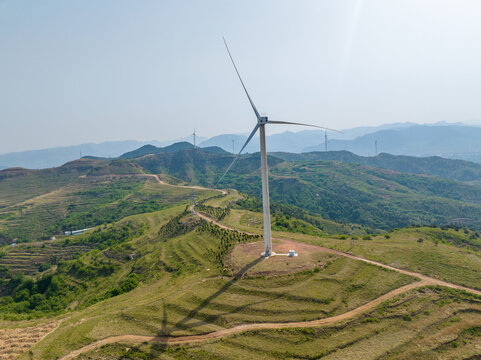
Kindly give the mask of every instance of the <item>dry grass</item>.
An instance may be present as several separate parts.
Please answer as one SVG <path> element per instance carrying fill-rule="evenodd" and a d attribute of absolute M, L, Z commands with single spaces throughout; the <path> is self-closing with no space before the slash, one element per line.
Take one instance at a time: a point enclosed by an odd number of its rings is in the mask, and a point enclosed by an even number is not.
<path fill-rule="evenodd" d="M 12 328 L 0 329 L 0 359 L 15 359 L 22 354 L 27 352 L 34 345 L 57 326 L 57 321 L 54 320 L 47 323 L 41 324 L 36 326 L 20 328 Z"/>

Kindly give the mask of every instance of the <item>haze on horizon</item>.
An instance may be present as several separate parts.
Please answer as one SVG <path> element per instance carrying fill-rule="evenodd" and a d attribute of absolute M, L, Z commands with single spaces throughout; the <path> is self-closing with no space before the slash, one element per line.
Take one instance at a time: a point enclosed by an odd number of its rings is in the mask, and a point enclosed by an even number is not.
<path fill-rule="evenodd" d="M 380 0 L 306 1 L 265 0 L 253 2 L 210 0 L 200 2 L 188 1 L 68 1 L 52 0 L 43 2 L 0 0 L 0 153 L 92 142 L 123 140 L 167 140 L 188 136 L 194 128 L 204 137 L 225 133 L 248 133 L 256 121 L 230 63 L 222 41 L 225 35 L 249 91 L 258 108 L 277 120 L 309 122 L 340 129 L 397 122 L 431 123 L 441 121 L 481 124 L 481 2 L 473 0 L 384 1 Z M 279 127 L 277 132 L 302 129 Z"/>

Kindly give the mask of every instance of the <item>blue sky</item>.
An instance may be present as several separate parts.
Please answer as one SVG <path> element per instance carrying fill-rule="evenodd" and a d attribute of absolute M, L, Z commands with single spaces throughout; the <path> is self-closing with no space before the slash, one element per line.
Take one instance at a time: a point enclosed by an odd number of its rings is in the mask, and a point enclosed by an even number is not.
<path fill-rule="evenodd" d="M 256 122 L 221 41 L 225 35 L 249 91 L 259 110 L 278 120 L 308 122 L 341 129 L 360 126 L 407 121 L 426 123 L 439 121 L 481 123 L 481 1 L 410 0 L 254 1 L 173 1 L 42 1 L 0 0 L 0 153 L 107 140 L 165 140 L 187 136 L 195 127 L 201 136 L 212 136 L 222 133 L 249 132 Z M 300 129 L 271 126 L 270 132 Z"/>

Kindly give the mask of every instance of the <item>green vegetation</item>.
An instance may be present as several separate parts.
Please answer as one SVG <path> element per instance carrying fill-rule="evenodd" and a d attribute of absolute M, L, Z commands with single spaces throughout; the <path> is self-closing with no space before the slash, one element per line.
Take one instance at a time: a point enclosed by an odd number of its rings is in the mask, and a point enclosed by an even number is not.
<path fill-rule="evenodd" d="M 4 266 L 0 283 L 0 293 L 4 296 L 0 297 L 0 316 L 6 319 L 16 319 L 40 317 L 50 314 L 55 314 L 66 309 L 77 298 L 77 305 L 89 305 L 104 298 L 115 296 L 132 289 L 138 284 L 138 278 L 135 273 L 131 273 L 116 286 L 99 298 L 94 293 L 96 286 L 92 284 L 113 274 L 121 268 L 121 260 L 117 254 L 134 250 L 129 245 L 121 245 L 134 237 L 142 235 L 146 225 L 128 222 L 120 226 L 109 226 L 102 230 L 98 229 L 90 234 L 82 235 L 75 239 L 76 244 L 88 244 L 99 249 L 110 249 L 103 252 L 96 250 L 80 255 L 71 260 L 60 260 L 56 262 L 57 267 L 55 272 L 44 274 L 40 277 L 34 278 L 25 277 L 22 273 L 16 274 Z"/>
<path fill-rule="evenodd" d="M 203 204 L 204 203 L 197 203 L 195 207 L 196 211 L 203 213 L 209 216 L 209 217 L 219 221 L 225 218 L 230 212 L 230 208 L 216 207 L 211 206 Z"/>
<path fill-rule="evenodd" d="M 395 227 L 404 227 L 412 224 L 427 225 L 444 225 L 453 223 L 457 219 L 465 219 L 472 228 L 481 229 L 481 221 L 478 215 L 481 210 L 481 186 L 446 179 L 405 173 L 336 161 L 288 162 L 269 156 L 271 200 L 273 204 L 294 206 L 305 211 L 310 215 L 332 220 L 338 223 L 363 225 L 370 232 L 375 232 L 379 229 L 388 230 Z M 175 153 L 156 155 L 134 159 L 136 164 L 153 173 L 164 172 L 193 184 L 212 186 L 224 171 L 231 160 L 230 156 L 191 151 L 183 151 Z M 242 157 L 226 176 L 221 186 L 233 188 L 260 199 L 261 191 L 258 154 Z M 309 221 L 298 216 L 299 220 Z"/>
<path fill-rule="evenodd" d="M 244 324 L 317 320 L 343 314 L 415 280 L 409 276 L 329 252 L 315 245 L 330 247 L 462 285 L 480 289 L 481 240 L 477 215 L 481 209 L 480 187 L 442 179 L 395 173 L 390 171 L 337 162 L 286 162 L 270 157 L 274 243 L 283 253 L 294 247 L 300 256 L 260 259 L 262 225 L 257 155 L 242 157 L 235 171 L 227 175 L 225 184 L 242 190 L 247 196 L 231 191 L 225 196 L 212 190 L 161 184 L 151 175 L 163 171 L 162 180 L 211 185 L 233 157 L 190 150 L 117 161 L 84 160 L 46 171 L 11 170 L 0 173 L 0 243 L 29 242 L 0 248 L 0 315 L 2 326 L 13 327 L 16 321 L 23 326 L 43 318 L 63 320 L 58 329 L 34 346 L 23 358 L 54 359 L 101 338 L 118 335 L 195 335 Z M 342 358 L 421 358 L 452 357 L 457 350 L 467 357 L 475 354 L 481 325 L 481 299 L 462 292 L 429 286 L 405 293 L 364 313 L 332 325 L 318 328 L 253 331 L 188 347 L 144 344 L 135 347 L 110 345 L 83 357 L 170 358 L 316 358 L 327 356 Z M 449 224 L 454 217 L 468 219 L 474 230 L 453 226 L 412 226 L 386 232 L 378 230 L 413 224 Z M 196 197 L 196 210 L 238 230 L 228 230 L 199 218 L 188 209 L 191 198 Z M 81 235 L 36 242 L 67 230 L 96 226 Z"/>
<path fill-rule="evenodd" d="M 348 233 L 354 228 L 361 232 L 365 231 L 362 227 L 356 226 L 349 226 L 324 219 L 296 206 L 279 203 L 273 203 L 271 206 L 272 222 L 274 230 L 315 235 L 322 235 L 326 233 Z M 246 195 L 241 199 L 236 202 L 235 207 L 253 212 L 262 213 L 262 199 Z"/>
<path fill-rule="evenodd" d="M 336 161 L 348 163 L 364 165 L 374 167 L 388 169 L 400 172 L 415 174 L 421 174 L 440 177 L 453 180 L 466 181 L 475 181 L 481 179 L 481 165 L 477 163 L 460 160 L 448 159 L 436 156 L 428 157 L 405 156 L 382 153 L 374 157 L 369 157 L 359 156 L 347 151 L 338 151 L 320 152 L 319 151 L 306 153 L 297 154 L 291 153 L 272 153 L 272 155 L 286 161 L 300 161 L 304 162 L 309 161 Z"/>
<path fill-rule="evenodd" d="M 213 249 L 208 250 L 207 254 L 211 257 L 212 261 L 218 263 L 224 269 L 224 261 L 225 257 L 229 250 L 231 250 L 234 245 L 241 243 L 250 242 L 261 239 L 261 235 L 251 235 L 241 232 L 235 230 L 231 230 L 225 229 L 204 220 L 201 220 L 200 226 L 198 228 L 198 232 L 205 232 L 210 234 L 220 239 L 217 249 L 211 250 Z"/>
<path fill-rule="evenodd" d="M 118 344 L 107 345 L 97 350 L 82 355 L 80 359 L 115 357 L 120 358 L 153 359 L 307 359 L 371 359 L 375 358 L 390 359 L 400 359 L 477 358 L 479 354 L 481 310 L 481 299 L 455 291 L 437 289 L 421 288 L 387 302 L 372 311 L 352 320 L 321 327 L 250 331 L 217 340 L 189 345 L 170 346 L 146 343 L 127 348 Z"/>
<path fill-rule="evenodd" d="M 88 177 L 80 179 L 77 184 L 63 186 L 54 191 L 28 200 L 22 203 L 8 206 L 4 209 L 0 208 L 0 215 L 5 214 L 0 219 L 0 232 L 7 240 L 19 242 L 25 242 L 48 239 L 52 236 L 61 234 L 65 231 L 81 229 L 114 222 L 131 215 L 157 211 L 181 203 L 188 201 L 192 193 L 197 194 L 201 199 L 215 193 L 207 191 L 177 188 L 158 184 L 154 178 L 142 176 L 112 177 L 108 179 L 101 177 Z"/>
<path fill-rule="evenodd" d="M 397 267 L 425 274 L 443 280 L 474 288 L 481 289 L 481 282 L 479 276 L 481 269 L 481 252 L 479 248 L 481 240 L 475 231 L 453 227 L 444 229 L 432 227 L 409 227 L 388 232 L 389 238 L 384 235 L 370 236 L 370 240 L 359 239 L 354 241 L 352 246 L 350 239 L 304 238 L 305 241 L 352 253 L 363 257 Z"/>
<path fill-rule="evenodd" d="M 257 239 L 234 231 L 228 231 L 202 221 L 191 230 L 180 235 L 175 232 L 161 232 L 174 217 L 178 223 L 191 223 L 192 215 L 185 211 L 184 205 L 158 212 L 130 217 L 118 224 L 109 225 L 95 233 L 97 248 L 76 258 L 59 264 L 57 276 L 65 276 L 68 284 L 73 283 L 83 288 L 79 294 L 73 289 L 74 299 L 67 305 L 67 309 L 75 309 L 56 331 L 32 349 L 34 358 L 50 359 L 94 340 L 96 336 L 102 337 L 119 334 L 198 334 L 221 327 L 230 327 L 240 323 L 270 321 L 280 322 L 316 319 L 342 313 L 413 280 L 409 277 L 346 258 L 331 258 L 329 263 L 315 271 L 305 271 L 284 275 L 242 276 L 246 269 L 234 276 L 228 275 L 219 259 L 235 244 L 240 244 Z M 144 230 L 121 241 L 114 241 L 101 250 L 106 243 L 99 235 L 116 229 L 120 232 L 125 224 L 131 224 L 133 232 Z M 88 243 L 94 233 L 71 238 L 81 243 Z M 257 261 L 249 265 L 250 270 L 255 271 Z M 320 254 L 320 264 L 325 264 L 324 255 Z M 144 229 L 141 224 L 149 224 Z"/>
<path fill-rule="evenodd" d="M 70 243 L 67 241 L 50 241 L 39 244 L 19 244 L 14 247 L 6 247 L 0 254 L 0 266 L 6 267 L 9 271 L 15 274 L 21 273 L 25 275 L 36 275 L 38 272 L 42 272 L 49 269 L 52 265 L 56 265 L 60 260 L 68 260 L 79 254 L 90 250 L 95 246 L 92 244 Z"/>

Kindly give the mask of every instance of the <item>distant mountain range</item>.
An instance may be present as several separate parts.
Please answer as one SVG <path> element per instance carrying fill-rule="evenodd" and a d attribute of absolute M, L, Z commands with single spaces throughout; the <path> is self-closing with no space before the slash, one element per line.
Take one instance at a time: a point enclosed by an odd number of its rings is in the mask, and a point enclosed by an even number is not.
<path fill-rule="evenodd" d="M 129 141 L 105 142 L 97 144 L 90 143 L 73 146 L 49 148 L 49 149 L 25 151 L 0 155 L 0 168 L 19 167 L 34 169 L 38 169 L 54 167 L 79 158 L 83 156 L 93 156 L 105 158 L 112 157 L 117 157 L 126 152 L 131 151 L 147 144 L 151 144 L 162 145 L 154 141 L 149 142 Z"/>
<path fill-rule="evenodd" d="M 345 150 L 364 156 L 375 156 L 375 142 L 377 142 L 377 153 L 388 153 L 397 155 L 430 156 L 436 155 L 449 158 L 467 160 L 481 163 L 481 127 L 469 126 L 461 124 L 450 124 L 440 123 L 433 125 L 417 125 L 410 123 L 398 123 L 372 127 L 361 127 L 345 130 L 340 134 L 328 131 L 328 150 L 340 151 Z M 163 142 L 120 141 L 95 144 L 86 144 L 5 154 L 0 156 L 0 169 L 12 167 L 21 167 L 33 169 L 47 168 L 60 165 L 83 156 L 91 156 L 99 158 L 136 156 L 143 153 L 157 153 L 171 150 L 157 150 L 175 143 L 171 141 Z M 299 153 L 325 150 L 324 132 L 320 130 L 305 130 L 293 133 L 288 131 L 278 134 L 274 134 L 267 137 L 268 148 L 269 152 L 282 152 Z M 205 151 L 216 152 L 222 150 L 226 152 L 239 151 L 248 136 L 237 134 L 223 134 L 200 142 L 199 146 Z M 254 153 L 259 151 L 259 143 L 254 139 L 245 149 L 245 153 Z M 188 143 L 183 140 L 184 146 Z"/>
<path fill-rule="evenodd" d="M 303 130 L 298 132 L 286 131 L 282 133 L 267 136 L 268 149 L 272 152 L 283 151 L 295 153 L 305 152 L 306 147 L 312 146 L 315 147 L 324 142 L 324 131 L 320 130 Z M 387 129 L 402 129 L 414 125 L 413 123 L 396 123 L 392 124 L 387 124 L 375 127 L 359 127 L 345 130 L 341 133 L 329 132 L 329 139 L 350 140 L 366 134 Z M 218 146 L 229 152 L 239 151 L 247 139 L 247 135 L 231 134 L 224 134 L 215 136 L 200 143 L 200 146 Z M 259 151 L 259 141 L 252 140 L 244 151 L 247 153 L 254 153 Z"/>
<path fill-rule="evenodd" d="M 479 162 L 481 161 L 481 127 L 466 126 L 460 125 L 438 126 L 414 125 L 400 129 L 393 129 L 377 131 L 373 133 L 363 135 L 352 140 L 328 140 L 328 149 L 336 151 L 345 150 L 355 153 L 359 155 L 370 156 L 375 155 L 375 144 L 377 141 L 377 151 L 400 155 L 428 156 L 433 155 L 437 155 L 445 157 L 467 159 Z M 315 146 L 308 146 L 303 149 L 304 152 L 324 150 L 324 144 L 319 144 Z"/>

